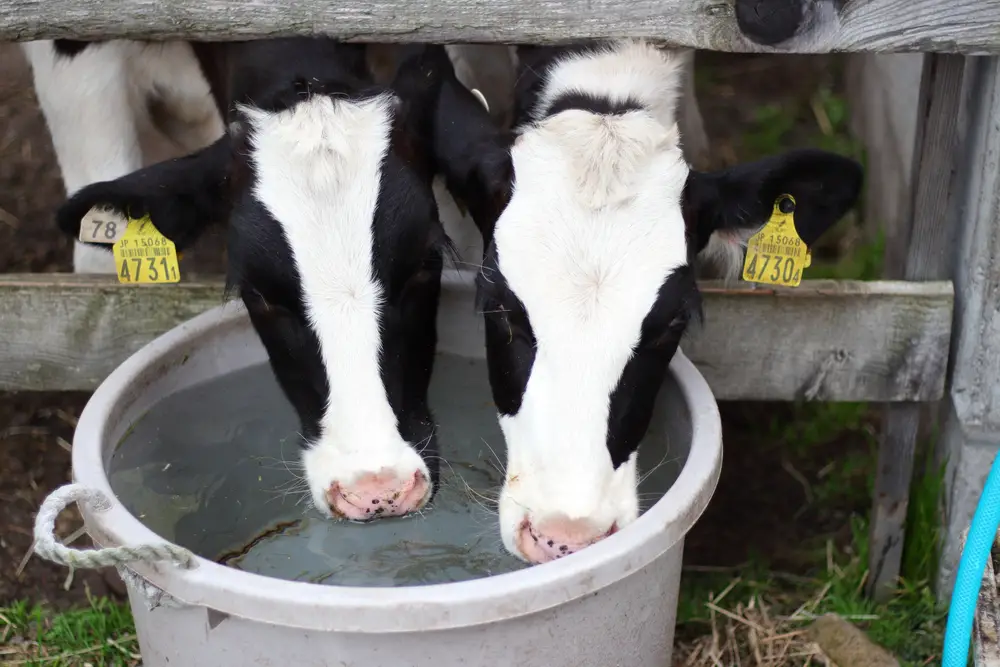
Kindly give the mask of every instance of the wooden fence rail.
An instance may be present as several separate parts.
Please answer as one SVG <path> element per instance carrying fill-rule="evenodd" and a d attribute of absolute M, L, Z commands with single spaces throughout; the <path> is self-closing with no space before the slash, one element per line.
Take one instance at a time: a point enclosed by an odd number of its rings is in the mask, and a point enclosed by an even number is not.
<path fill-rule="evenodd" d="M 849 51 L 878 52 L 934 51 L 973 54 L 1000 53 L 1000 0 L 854 0 L 844 3 L 820 0 L 815 3 L 831 9 L 818 12 L 802 33 L 774 50 L 750 42 L 738 30 L 732 0 L 549 0 L 541 3 L 518 0 L 344 0 L 316 3 L 299 0 L 6 0 L 0 4 L 0 40 L 17 41 L 58 38 L 95 39 L 184 39 L 222 41 L 285 36 L 324 34 L 351 41 L 509 43 L 553 43 L 584 39 L 633 36 L 661 40 L 666 44 L 719 51 L 824 53 Z M 839 13 L 831 7 L 844 4 Z"/>
<path fill-rule="evenodd" d="M 692 332 L 682 345 L 687 355 L 697 364 L 719 399 L 772 400 L 930 401 L 942 397 L 952 318 L 953 296 L 951 282 L 910 283 L 900 282 L 805 281 L 798 289 L 723 289 L 718 283 L 704 282 L 705 326 Z M 151 339 L 189 318 L 223 302 L 221 278 L 190 279 L 174 286 L 123 286 L 112 277 L 79 276 L 70 274 L 9 274 L 0 276 L 0 390 L 92 390 L 119 364 Z"/>

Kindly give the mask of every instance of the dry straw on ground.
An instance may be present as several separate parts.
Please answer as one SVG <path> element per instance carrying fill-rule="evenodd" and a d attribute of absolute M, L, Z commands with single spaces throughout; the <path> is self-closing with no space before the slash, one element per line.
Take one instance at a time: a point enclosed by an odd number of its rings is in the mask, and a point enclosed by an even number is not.
<path fill-rule="evenodd" d="M 784 667 L 788 665 L 834 665 L 822 653 L 818 646 L 809 640 L 802 621 L 810 618 L 802 613 L 809 613 L 821 602 L 821 597 L 787 618 L 773 614 L 764 600 L 755 594 L 746 603 L 740 602 L 729 610 L 720 605 L 741 579 L 734 579 L 720 594 L 711 596 L 706 603 L 710 613 L 711 632 L 689 643 L 675 647 L 674 667 Z"/>

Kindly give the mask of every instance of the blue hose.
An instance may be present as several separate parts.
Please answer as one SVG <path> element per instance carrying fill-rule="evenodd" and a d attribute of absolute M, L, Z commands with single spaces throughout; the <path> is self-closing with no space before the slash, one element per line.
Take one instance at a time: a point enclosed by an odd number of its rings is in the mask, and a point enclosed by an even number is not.
<path fill-rule="evenodd" d="M 967 667 L 972 627 L 984 570 L 1000 523 L 1000 456 L 996 456 L 994 460 L 980 499 L 974 514 L 958 568 L 946 625 L 942 667 Z"/>

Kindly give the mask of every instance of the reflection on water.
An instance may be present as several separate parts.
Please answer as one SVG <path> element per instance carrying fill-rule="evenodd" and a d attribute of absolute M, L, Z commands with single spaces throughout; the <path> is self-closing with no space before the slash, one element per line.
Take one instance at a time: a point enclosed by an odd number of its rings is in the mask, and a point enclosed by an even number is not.
<path fill-rule="evenodd" d="M 171 396 L 156 405 L 131 429 L 107 465 L 112 487 L 127 508 L 160 536 L 228 566 L 269 576 L 331 585 L 398 586 L 444 583 L 478 578 L 520 569 L 525 565 L 505 552 L 500 541 L 493 501 L 502 481 L 503 443 L 489 391 L 485 363 L 447 355 L 438 355 L 430 398 L 439 426 L 442 486 L 431 505 L 418 515 L 358 524 L 327 519 L 311 507 L 298 458 L 300 440 L 297 420 L 266 365 L 235 372 Z M 642 469 L 656 468 L 642 484 L 643 506 L 650 506 L 676 478 L 682 462 L 664 447 L 667 441 L 662 420 L 654 420 L 640 461 Z"/>

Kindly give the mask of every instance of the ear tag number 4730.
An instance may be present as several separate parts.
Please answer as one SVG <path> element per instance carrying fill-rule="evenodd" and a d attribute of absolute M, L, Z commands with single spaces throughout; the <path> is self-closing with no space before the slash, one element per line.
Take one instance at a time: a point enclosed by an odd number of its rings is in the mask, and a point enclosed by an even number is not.
<path fill-rule="evenodd" d="M 743 270 L 743 279 L 749 282 L 790 287 L 797 287 L 801 282 L 803 270 L 811 264 L 811 253 L 798 234 L 794 222 L 795 199 L 790 195 L 783 194 L 775 202 L 771 217 L 762 229 L 749 239 Z"/>
<path fill-rule="evenodd" d="M 113 245 L 113 251 L 119 282 L 131 284 L 146 284 L 177 283 L 180 279 L 178 256 L 174 242 L 162 235 L 156 228 L 147 215 L 140 219 L 129 219 L 124 233 Z"/>

